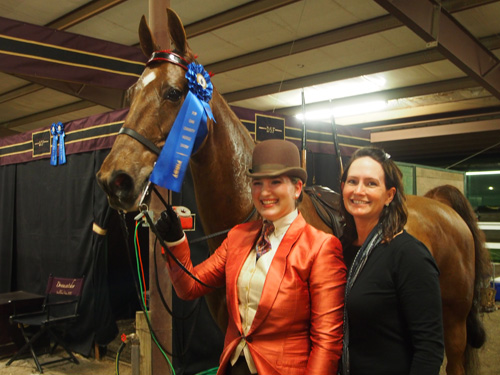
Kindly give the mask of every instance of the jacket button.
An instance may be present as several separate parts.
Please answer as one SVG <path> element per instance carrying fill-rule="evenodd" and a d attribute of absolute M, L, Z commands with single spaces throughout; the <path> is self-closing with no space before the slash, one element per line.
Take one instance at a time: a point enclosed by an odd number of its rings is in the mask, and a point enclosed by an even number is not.
<path fill-rule="evenodd" d="M 252 343 L 253 339 L 251 336 L 247 336 L 246 339 L 246 340 L 248 343 Z"/>

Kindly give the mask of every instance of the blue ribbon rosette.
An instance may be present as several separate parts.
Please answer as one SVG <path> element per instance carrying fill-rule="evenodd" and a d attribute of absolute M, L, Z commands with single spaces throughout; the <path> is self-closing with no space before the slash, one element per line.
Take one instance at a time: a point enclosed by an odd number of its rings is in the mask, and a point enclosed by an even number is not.
<path fill-rule="evenodd" d="M 54 122 L 51 126 L 51 127 L 50 131 L 52 135 L 52 140 L 51 155 L 50 164 L 56 166 L 58 161 L 57 154 L 58 135 L 57 132 L 56 125 Z"/>
<path fill-rule="evenodd" d="M 59 164 L 64 164 L 66 163 L 65 144 L 65 140 L 64 125 L 60 122 L 58 122 L 56 128 L 57 133 L 59 137 Z"/>
<path fill-rule="evenodd" d="M 176 192 L 180 192 L 191 154 L 196 151 L 203 141 L 207 134 L 207 118 L 215 121 L 208 103 L 212 97 L 213 89 L 209 74 L 205 70 L 203 66 L 193 62 L 189 64 L 185 76 L 188 82 L 188 86 L 189 90 L 164 145 L 151 174 L 150 181 L 155 184 Z"/>

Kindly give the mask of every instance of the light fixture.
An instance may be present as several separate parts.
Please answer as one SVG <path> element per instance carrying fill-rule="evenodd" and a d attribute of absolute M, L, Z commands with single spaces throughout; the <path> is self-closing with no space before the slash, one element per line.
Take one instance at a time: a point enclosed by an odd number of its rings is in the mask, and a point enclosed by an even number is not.
<path fill-rule="evenodd" d="M 350 105 L 334 107 L 333 108 L 306 112 L 306 120 L 330 120 L 332 117 L 337 118 L 352 116 L 381 111 L 387 107 L 387 101 L 379 100 L 375 101 Z M 303 117 L 303 114 L 299 112 L 295 117 L 301 121 Z"/>
<path fill-rule="evenodd" d="M 467 177 L 468 176 L 481 175 L 500 175 L 500 170 L 496 170 L 498 171 L 484 171 L 466 172 Z"/>

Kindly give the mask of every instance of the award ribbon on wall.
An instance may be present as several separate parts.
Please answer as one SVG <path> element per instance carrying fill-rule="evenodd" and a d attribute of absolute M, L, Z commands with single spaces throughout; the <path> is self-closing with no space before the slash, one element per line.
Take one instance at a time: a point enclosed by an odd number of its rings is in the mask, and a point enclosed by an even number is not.
<path fill-rule="evenodd" d="M 56 128 L 57 133 L 59 137 L 59 164 L 65 164 L 66 162 L 65 147 L 65 140 L 64 125 L 60 122 L 58 122 Z"/>
<path fill-rule="evenodd" d="M 194 63 L 190 63 L 185 76 L 188 81 L 189 90 L 182 106 L 167 137 L 166 142 L 156 162 L 149 180 L 155 184 L 176 192 L 180 192 L 183 180 L 192 152 L 197 150 L 203 141 L 207 133 L 207 119 L 208 117 L 215 122 L 212 112 L 208 103 L 212 97 L 213 87 L 209 75 L 201 65 Z"/>
<path fill-rule="evenodd" d="M 50 131 L 52 135 L 52 140 L 51 155 L 50 164 L 55 166 L 56 165 L 57 165 L 58 160 L 57 156 L 57 152 L 58 136 L 55 123 L 52 123 Z"/>

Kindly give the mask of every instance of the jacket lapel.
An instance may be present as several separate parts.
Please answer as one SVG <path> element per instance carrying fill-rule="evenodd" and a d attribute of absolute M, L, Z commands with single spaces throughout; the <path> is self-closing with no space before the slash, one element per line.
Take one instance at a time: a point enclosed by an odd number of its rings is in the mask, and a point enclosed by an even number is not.
<path fill-rule="evenodd" d="M 229 315 L 233 317 L 239 329 L 241 330 L 241 319 L 239 311 L 239 306 L 237 290 L 237 281 L 242 267 L 256 241 L 262 227 L 262 221 L 255 221 L 241 228 L 236 229 L 237 232 L 231 238 L 230 249 L 227 255 L 226 266 L 226 288 L 227 306 Z"/>
<path fill-rule="evenodd" d="M 282 240 L 273 259 L 266 277 L 260 302 L 251 328 L 249 334 L 257 328 L 267 316 L 273 305 L 278 293 L 286 271 L 287 258 L 293 246 L 298 239 L 306 223 L 301 214 L 299 213 L 298 217 L 293 221 Z"/>

